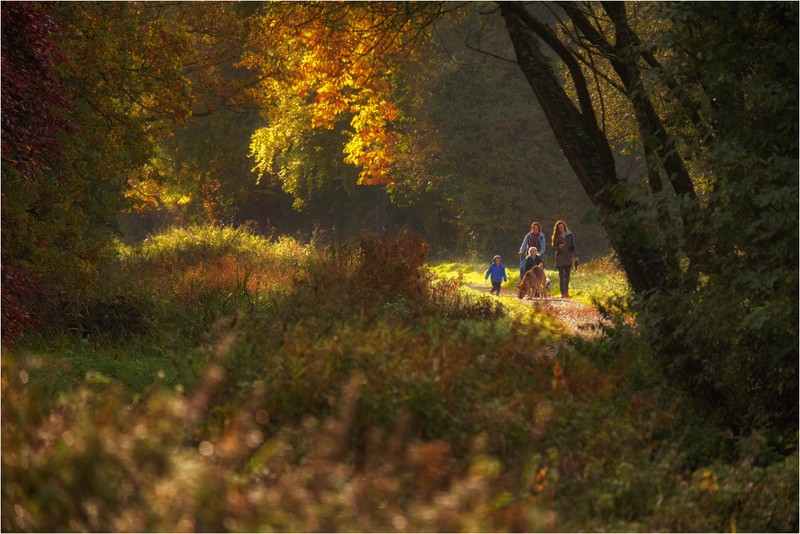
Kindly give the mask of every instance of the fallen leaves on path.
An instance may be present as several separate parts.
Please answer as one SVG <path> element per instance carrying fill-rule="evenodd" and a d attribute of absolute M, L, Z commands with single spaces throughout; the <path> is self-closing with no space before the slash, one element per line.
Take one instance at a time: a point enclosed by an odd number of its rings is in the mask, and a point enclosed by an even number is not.
<path fill-rule="evenodd" d="M 592 338 L 602 335 L 601 325 L 609 323 L 602 316 L 597 309 L 574 299 L 564 299 L 552 296 L 544 299 L 522 300 L 527 304 L 531 305 L 552 316 L 564 324 L 569 334 Z M 503 289 L 499 298 L 518 298 L 516 290 L 507 290 Z M 474 289 L 485 291 L 485 287 L 477 285 L 469 285 Z"/>
<path fill-rule="evenodd" d="M 595 308 L 573 299 L 550 298 L 540 300 L 524 301 L 555 317 L 567 327 L 569 333 L 586 337 L 596 337 L 602 335 L 601 324 L 609 324 Z"/>

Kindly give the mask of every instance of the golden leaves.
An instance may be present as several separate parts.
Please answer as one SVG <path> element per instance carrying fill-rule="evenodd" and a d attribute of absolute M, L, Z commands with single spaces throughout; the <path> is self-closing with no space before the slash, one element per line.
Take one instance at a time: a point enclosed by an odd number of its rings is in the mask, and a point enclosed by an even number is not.
<path fill-rule="evenodd" d="M 277 49 L 287 51 L 280 59 L 280 76 L 267 77 L 252 93 L 262 102 L 273 103 L 268 114 L 270 125 L 266 131 L 259 130 L 252 138 L 251 151 L 260 173 L 280 171 L 273 168 L 276 152 L 283 152 L 302 135 L 316 129 L 333 129 L 348 120 L 345 132 L 350 139 L 343 147 L 346 163 L 360 167 L 359 184 L 391 184 L 390 172 L 394 159 L 393 151 L 398 142 L 398 135 L 392 126 L 399 116 L 399 110 L 391 100 L 394 59 L 407 52 L 403 47 L 404 20 L 398 18 L 392 7 L 377 9 L 359 5 L 325 4 L 293 4 L 275 11 L 261 21 L 262 31 L 270 36 L 258 51 L 249 55 L 243 64 L 252 69 L 274 68 L 264 60 Z"/>
<path fill-rule="evenodd" d="M 710 493 L 716 493 L 719 489 L 719 484 L 717 475 L 712 470 L 707 469 L 702 471 L 702 473 L 697 476 L 698 480 L 698 486 L 702 491 L 706 491 Z"/>

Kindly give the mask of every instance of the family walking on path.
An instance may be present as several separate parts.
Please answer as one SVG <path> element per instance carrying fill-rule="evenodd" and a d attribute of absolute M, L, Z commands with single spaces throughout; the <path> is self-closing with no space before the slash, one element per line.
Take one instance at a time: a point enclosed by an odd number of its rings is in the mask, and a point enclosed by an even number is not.
<path fill-rule="evenodd" d="M 569 298 L 569 287 L 571 272 L 574 264 L 577 269 L 578 259 L 574 235 L 562 219 L 555 223 L 550 243 L 555 255 L 555 263 L 559 278 L 560 293 L 562 298 Z M 519 264 L 520 280 L 524 278 L 525 273 L 537 265 L 545 266 L 542 257 L 547 249 L 547 240 L 539 222 L 534 221 L 530 226 L 530 230 L 524 237 L 519 250 Z M 485 280 L 491 277 L 492 287 L 490 293 L 500 295 L 501 283 L 507 280 L 505 268 L 502 264 L 502 259 L 499 255 L 495 255 L 485 275 Z M 550 280 L 547 278 L 547 286 L 549 290 Z"/>

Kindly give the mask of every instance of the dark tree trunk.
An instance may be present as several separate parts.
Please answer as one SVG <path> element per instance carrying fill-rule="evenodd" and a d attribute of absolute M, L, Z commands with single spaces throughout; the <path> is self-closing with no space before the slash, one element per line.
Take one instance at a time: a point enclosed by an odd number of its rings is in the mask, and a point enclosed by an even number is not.
<path fill-rule="evenodd" d="M 533 18 L 521 4 L 500 2 L 499 5 L 517 55 L 517 61 L 539 102 L 564 154 L 587 194 L 599 211 L 601 219 L 633 290 L 639 295 L 663 287 L 666 279 L 666 263 L 658 244 L 655 226 L 644 208 L 631 200 L 617 175 L 612 151 L 608 141 L 600 130 L 586 88 L 585 81 L 575 60 L 545 25 Z M 539 42 L 541 37 L 566 63 L 575 82 L 581 108 L 577 108 L 566 94 L 550 61 L 543 52 Z"/>

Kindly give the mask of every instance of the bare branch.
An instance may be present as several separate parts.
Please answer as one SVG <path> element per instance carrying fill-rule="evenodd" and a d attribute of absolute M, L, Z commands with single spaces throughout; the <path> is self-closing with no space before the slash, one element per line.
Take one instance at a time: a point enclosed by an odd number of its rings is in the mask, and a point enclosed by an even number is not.
<path fill-rule="evenodd" d="M 516 59 L 512 59 L 501 56 L 484 50 L 477 47 L 472 46 L 472 45 L 465 41 L 465 45 L 468 49 L 493 58 L 498 59 L 502 61 L 514 64 L 518 63 Z"/>

